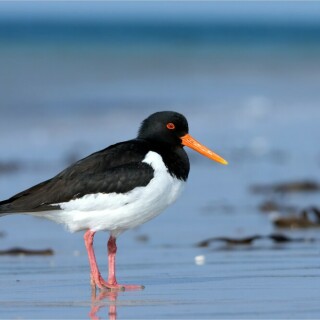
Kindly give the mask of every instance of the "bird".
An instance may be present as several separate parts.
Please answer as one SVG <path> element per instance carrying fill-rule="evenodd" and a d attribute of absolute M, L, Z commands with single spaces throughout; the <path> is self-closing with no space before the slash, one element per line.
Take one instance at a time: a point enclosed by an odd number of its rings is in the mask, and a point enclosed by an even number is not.
<path fill-rule="evenodd" d="M 48 219 L 63 225 L 71 232 L 84 231 L 84 241 L 88 256 L 90 268 L 90 280 L 92 288 L 112 291 L 137 290 L 144 289 L 142 285 L 119 284 L 116 277 L 116 268 L 117 238 L 125 231 L 141 225 L 158 215 L 176 200 L 183 190 L 188 177 L 190 166 L 188 156 L 184 148 L 186 146 L 213 160 L 226 165 L 227 161 L 193 138 L 189 133 L 188 123 L 184 115 L 173 111 L 161 111 L 152 114 L 142 121 L 136 138 L 111 145 L 76 162 L 52 178 L 35 185 L 5 200 L 0 202 L 0 217 L 10 214 L 26 214 Z M 103 278 L 97 264 L 93 245 L 94 237 L 97 231 L 109 231 L 109 238 L 107 243 L 108 253 L 108 276 L 107 281 Z"/>

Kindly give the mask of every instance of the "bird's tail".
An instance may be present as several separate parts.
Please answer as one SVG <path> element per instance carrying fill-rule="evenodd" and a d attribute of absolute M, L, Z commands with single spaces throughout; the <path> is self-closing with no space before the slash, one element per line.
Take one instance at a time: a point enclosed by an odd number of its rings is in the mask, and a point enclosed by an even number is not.
<path fill-rule="evenodd" d="M 0 201 L 0 217 L 1 217 L 8 214 L 12 213 L 12 211 L 10 207 L 10 203 L 7 203 L 7 201 Z"/>

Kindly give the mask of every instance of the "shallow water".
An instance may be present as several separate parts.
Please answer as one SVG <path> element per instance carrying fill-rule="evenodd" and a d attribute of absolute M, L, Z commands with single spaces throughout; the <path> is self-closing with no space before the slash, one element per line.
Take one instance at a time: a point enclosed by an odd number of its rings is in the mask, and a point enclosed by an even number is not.
<path fill-rule="evenodd" d="M 80 30 L 87 30 L 83 39 L 81 31 L 73 38 L 70 29 L 65 36 L 63 27 L 56 29 L 51 25 L 51 36 L 44 41 L 40 29 L 29 29 L 29 41 L 22 41 L 18 34 L 13 40 L 1 31 L 0 36 L 1 101 L 0 108 L 0 163 L 16 163 L 16 170 L 0 172 L 0 198 L 4 199 L 57 173 L 73 161 L 115 142 L 132 138 L 136 133 L 141 120 L 154 111 L 168 109 L 180 111 L 189 119 L 190 133 L 230 161 L 227 167 L 213 163 L 190 151 L 191 171 L 187 188 L 177 203 L 156 219 L 120 237 L 118 247 L 118 276 L 120 282 L 146 285 L 144 291 L 111 293 L 97 297 L 92 303 L 89 281 L 89 267 L 81 233 L 70 234 L 62 227 L 51 222 L 26 216 L 5 216 L 0 220 L 1 249 L 20 247 L 35 249 L 53 248 L 55 255 L 44 257 L 0 256 L 0 300 L 1 318 L 41 319 L 46 318 L 81 318 L 96 317 L 115 319 L 115 306 L 118 319 L 271 318 L 319 318 L 320 257 L 318 229 L 292 230 L 275 230 L 268 215 L 260 212 L 257 207 L 270 196 L 251 194 L 251 185 L 310 179 L 319 182 L 320 149 L 318 144 L 320 111 L 319 27 L 283 28 L 279 25 L 270 29 L 261 27 L 252 33 L 254 26 L 237 30 L 237 26 L 216 30 L 215 36 L 210 35 L 215 25 L 192 29 L 191 39 L 177 26 L 170 36 L 160 26 L 145 30 L 141 26 L 134 30 L 135 41 L 127 43 L 126 27 L 110 42 L 97 36 L 87 44 L 90 33 L 105 32 L 106 25 L 87 28 L 83 24 Z M 206 248 L 195 247 L 197 243 L 208 238 L 222 236 L 238 238 L 259 234 L 265 235 L 280 231 L 291 237 L 314 238 L 315 242 L 275 244 L 265 239 L 248 246 L 227 246 L 221 242 Z M 271 196 L 285 205 L 292 205 L 300 209 L 312 205 L 319 205 L 319 193 L 315 192 Z M 95 248 L 103 274 L 107 273 L 106 244 L 108 234 L 103 233 L 96 235 Z M 198 37 L 204 30 L 206 35 L 198 41 Z M 18 31 L 22 24 L 16 24 L 13 30 Z M 225 38 L 227 29 L 232 38 Z"/>
<path fill-rule="evenodd" d="M 184 245 L 169 244 L 167 240 L 153 232 L 153 225 L 143 228 L 145 233 L 150 234 L 150 243 L 142 244 L 135 240 L 136 232 L 130 232 L 120 240 L 119 247 L 118 267 L 119 277 L 123 282 L 145 284 L 145 290 L 136 292 L 107 293 L 91 304 L 87 260 L 84 248 L 81 245 L 81 237 L 70 237 L 57 228 L 51 226 L 47 232 L 50 236 L 49 241 L 40 237 L 42 245 L 53 245 L 57 254 L 52 257 L 1 257 L 1 313 L 3 318 L 88 318 L 89 311 L 101 318 L 108 318 L 109 309 L 115 304 L 118 318 L 157 318 L 189 318 L 318 318 L 319 312 L 318 298 L 319 286 L 319 250 L 314 244 L 290 245 L 271 245 L 267 243 L 237 250 L 193 248 L 187 238 Z M 96 242 L 102 270 L 106 271 L 106 258 L 101 256 L 105 250 L 103 237 L 99 236 Z M 193 258 L 198 255 L 205 255 L 204 265 L 196 265 Z M 37 235 L 26 237 L 25 243 L 31 246 Z M 181 226 L 183 236 L 189 238 Z M 162 228 L 168 226 L 163 223 Z"/>
<path fill-rule="evenodd" d="M 268 217 L 257 210 L 251 195 L 242 198 L 242 202 L 232 201 L 233 192 L 225 192 L 223 196 L 217 192 L 208 193 L 201 186 L 202 182 L 213 190 L 217 190 L 219 167 L 204 169 L 195 163 L 191 180 L 186 191 L 180 200 L 164 214 L 136 230 L 129 231 L 119 238 L 118 249 L 118 277 L 120 282 L 146 285 L 144 291 L 111 293 L 103 295 L 92 302 L 87 258 L 81 234 L 68 234 L 62 227 L 47 221 L 25 216 L 11 216 L 1 219 L 1 229 L 7 233 L 1 241 L 1 248 L 20 246 L 36 249 L 53 248 L 56 255 L 47 257 L 0 257 L 1 313 L 3 318 L 88 318 L 89 313 L 94 317 L 115 319 L 114 315 L 108 314 L 115 304 L 118 319 L 177 318 L 284 318 L 318 318 L 319 310 L 318 300 L 320 277 L 319 235 L 318 230 L 286 231 L 287 236 L 296 237 L 315 238 L 318 242 L 275 244 L 267 240 L 258 241 L 248 246 L 227 246 L 222 243 L 213 244 L 207 248 L 199 248 L 195 246 L 197 242 L 213 236 L 224 236 L 239 237 L 255 234 L 268 234 L 275 231 Z M 106 275 L 107 269 L 106 249 L 107 233 L 101 233 L 96 236 L 95 247 L 102 272 Z M 229 212 L 219 208 L 226 202 L 233 208 Z M 196 256 L 202 256 L 203 264 L 196 264 Z M 209 174 L 216 178 L 207 179 Z"/>

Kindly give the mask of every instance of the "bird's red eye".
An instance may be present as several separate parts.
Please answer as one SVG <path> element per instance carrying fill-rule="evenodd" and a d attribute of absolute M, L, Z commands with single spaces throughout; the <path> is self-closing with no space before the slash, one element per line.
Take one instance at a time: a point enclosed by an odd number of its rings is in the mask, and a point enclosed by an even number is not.
<path fill-rule="evenodd" d="M 175 129 L 175 125 L 172 123 L 167 123 L 166 127 L 170 130 L 171 130 Z"/>

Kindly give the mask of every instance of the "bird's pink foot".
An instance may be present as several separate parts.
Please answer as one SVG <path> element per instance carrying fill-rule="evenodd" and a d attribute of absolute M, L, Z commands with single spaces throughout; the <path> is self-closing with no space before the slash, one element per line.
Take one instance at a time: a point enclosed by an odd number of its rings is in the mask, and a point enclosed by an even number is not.
<path fill-rule="evenodd" d="M 132 291 L 143 290 L 145 287 L 141 285 L 124 285 L 116 283 L 114 284 L 109 283 L 103 280 L 100 284 L 104 287 L 102 289 L 99 285 L 98 287 L 103 290 L 108 289 L 106 290 L 115 291 Z"/>
<path fill-rule="evenodd" d="M 145 287 L 142 285 L 123 285 L 119 284 L 116 282 L 108 282 L 104 280 L 100 274 L 94 279 L 95 278 L 91 277 L 91 285 L 93 286 L 97 286 L 100 290 L 117 291 L 132 291 L 143 290 Z"/>
<path fill-rule="evenodd" d="M 105 289 L 112 291 L 123 291 L 126 289 L 121 286 L 117 284 L 113 284 L 109 283 L 103 279 L 101 275 L 100 275 L 91 281 L 92 285 L 97 287 L 101 290 L 107 290 Z"/>
<path fill-rule="evenodd" d="M 135 291 L 142 290 L 146 287 L 142 285 L 126 285 L 118 284 L 116 285 L 124 289 L 121 290 L 128 291 Z"/>

